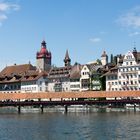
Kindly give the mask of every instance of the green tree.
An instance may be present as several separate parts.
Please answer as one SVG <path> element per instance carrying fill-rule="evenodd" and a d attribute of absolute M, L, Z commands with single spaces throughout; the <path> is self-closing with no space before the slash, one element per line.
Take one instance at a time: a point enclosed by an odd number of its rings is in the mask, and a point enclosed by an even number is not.
<path fill-rule="evenodd" d="M 114 54 L 111 54 L 110 61 L 110 63 L 113 63 L 114 60 L 113 55 Z"/>

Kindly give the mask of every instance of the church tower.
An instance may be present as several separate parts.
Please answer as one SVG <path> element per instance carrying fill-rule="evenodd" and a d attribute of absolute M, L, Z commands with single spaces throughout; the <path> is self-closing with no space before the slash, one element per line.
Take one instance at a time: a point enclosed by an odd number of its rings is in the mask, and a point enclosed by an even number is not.
<path fill-rule="evenodd" d="M 71 64 L 71 60 L 69 56 L 68 50 L 67 49 L 64 60 L 65 67 L 72 65 Z"/>
<path fill-rule="evenodd" d="M 136 61 L 137 61 L 137 52 L 136 47 L 134 47 L 133 52 L 132 52 L 134 56 Z"/>
<path fill-rule="evenodd" d="M 105 50 L 104 52 L 103 50 L 103 54 L 101 56 L 101 61 L 102 65 L 106 65 L 108 62 L 108 57 Z"/>
<path fill-rule="evenodd" d="M 41 48 L 39 52 L 37 52 L 36 56 L 36 60 L 37 70 L 42 71 L 49 71 L 51 68 L 51 52 L 48 51 L 46 47 L 46 42 L 43 40 L 41 44 Z"/>

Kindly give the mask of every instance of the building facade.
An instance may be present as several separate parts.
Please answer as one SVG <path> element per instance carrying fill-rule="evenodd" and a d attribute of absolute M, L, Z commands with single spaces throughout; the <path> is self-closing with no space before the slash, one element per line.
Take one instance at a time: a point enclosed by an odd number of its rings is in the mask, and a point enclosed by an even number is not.
<path fill-rule="evenodd" d="M 118 65 L 110 70 L 110 71 L 105 74 L 106 76 L 106 90 L 109 91 L 116 91 L 133 90 L 140 90 L 140 52 L 137 52 L 136 48 L 132 51 L 133 52 L 129 51 L 121 58 L 123 58 L 121 63 L 118 63 Z"/>

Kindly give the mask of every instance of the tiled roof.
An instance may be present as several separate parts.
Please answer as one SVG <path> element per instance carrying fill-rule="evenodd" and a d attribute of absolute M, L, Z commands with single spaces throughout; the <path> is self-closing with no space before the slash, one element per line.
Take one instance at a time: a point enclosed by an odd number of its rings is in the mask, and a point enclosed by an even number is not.
<path fill-rule="evenodd" d="M 80 78 L 81 74 L 81 70 L 83 66 L 78 64 L 77 64 L 73 66 L 71 71 L 70 74 L 70 79 L 76 79 Z"/>
<path fill-rule="evenodd" d="M 104 68 L 103 67 L 102 65 L 92 64 L 87 64 L 87 68 L 88 67 L 90 71 L 96 71 L 100 68 Z"/>
<path fill-rule="evenodd" d="M 27 75 L 24 75 L 21 81 L 24 82 L 31 81 L 35 81 L 39 79 L 40 77 L 45 76 L 46 77 L 48 75 L 47 72 L 43 71 L 42 72 L 34 71 L 35 72 L 30 73 L 32 72 L 25 74 Z"/>
<path fill-rule="evenodd" d="M 25 64 L 21 65 L 18 65 L 8 66 L 3 69 L 0 73 L 0 77 L 3 76 L 7 76 L 18 75 L 22 75 L 26 73 L 27 71 L 32 70 L 36 70 L 36 68 L 30 64 Z"/>
<path fill-rule="evenodd" d="M 0 83 L 8 83 L 19 82 L 23 81 L 21 82 L 32 81 L 37 80 L 42 76 L 46 76 L 48 75 L 47 72 L 43 71 L 45 72 L 41 71 L 43 72 L 36 71 L 36 68 L 30 64 L 22 64 L 24 65 L 19 65 L 9 66 L 3 69 L 0 73 Z"/>
<path fill-rule="evenodd" d="M 108 71 L 108 72 L 101 76 L 113 75 L 118 73 L 118 67 L 116 66 L 112 68 Z"/>

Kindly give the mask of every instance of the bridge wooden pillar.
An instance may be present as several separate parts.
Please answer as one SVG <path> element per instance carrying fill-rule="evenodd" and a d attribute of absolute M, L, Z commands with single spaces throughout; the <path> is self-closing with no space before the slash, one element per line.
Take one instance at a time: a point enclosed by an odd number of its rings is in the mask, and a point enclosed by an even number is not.
<path fill-rule="evenodd" d="M 68 106 L 67 105 L 63 106 L 65 107 L 65 112 L 67 115 L 68 110 Z"/>
<path fill-rule="evenodd" d="M 21 112 L 21 110 L 20 99 L 17 100 L 18 104 L 18 114 L 22 113 Z"/>
<path fill-rule="evenodd" d="M 42 105 L 40 105 L 41 112 L 43 115 L 44 111 L 44 106 Z"/>
<path fill-rule="evenodd" d="M 21 107 L 22 106 L 18 105 L 18 114 L 22 113 L 21 112 Z"/>
<path fill-rule="evenodd" d="M 136 104 L 134 102 L 134 112 L 136 112 Z"/>

